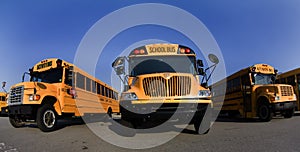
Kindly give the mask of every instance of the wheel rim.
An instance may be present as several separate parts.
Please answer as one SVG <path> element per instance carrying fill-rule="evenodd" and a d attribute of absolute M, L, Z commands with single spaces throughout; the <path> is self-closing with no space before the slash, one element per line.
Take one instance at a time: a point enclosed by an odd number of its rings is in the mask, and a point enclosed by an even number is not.
<path fill-rule="evenodd" d="M 55 118 L 55 114 L 52 110 L 49 110 L 45 111 L 45 112 L 43 116 L 43 121 L 44 125 L 48 128 L 52 128 L 54 126 L 56 119 Z"/>
<path fill-rule="evenodd" d="M 262 119 L 267 119 L 269 111 L 269 109 L 265 106 L 261 106 L 260 109 L 260 115 Z"/>

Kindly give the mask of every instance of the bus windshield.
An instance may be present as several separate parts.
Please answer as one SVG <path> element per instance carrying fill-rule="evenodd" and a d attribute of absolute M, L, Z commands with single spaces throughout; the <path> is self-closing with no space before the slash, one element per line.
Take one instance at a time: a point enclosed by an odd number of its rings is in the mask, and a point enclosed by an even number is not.
<path fill-rule="evenodd" d="M 274 74 L 266 74 L 257 73 L 253 74 L 253 76 L 254 80 L 253 78 L 254 82 L 254 84 L 260 85 L 267 84 L 274 84 L 274 80 L 275 76 Z"/>
<path fill-rule="evenodd" d="M 134 77 L 139 75 L 157 73 L 169 72 L 174 73 L 186 73 L 197 74 L 195 61 L 196 61 L 194 56 L 153 56 L 149 57 L 134 57 L 130 58 L 129 63 L 130 76 L 134 76 Z"/>
<path fill-rule="evenodd" d="M 40 72 L 33 72 L 29 75 L 31 75 L 30 81 L 34 82 L 38 82 L 53 83 L 58 83 L 62 82 L 63 70 L 63 68 L 54 68 L 56 69 L 51 69 L 46 71 Z"/>

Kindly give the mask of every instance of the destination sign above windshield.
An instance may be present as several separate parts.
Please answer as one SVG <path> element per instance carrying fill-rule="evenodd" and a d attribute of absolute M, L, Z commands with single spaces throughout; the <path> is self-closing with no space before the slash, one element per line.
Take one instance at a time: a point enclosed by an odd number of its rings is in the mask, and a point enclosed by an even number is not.
<path fill-rule="evenodd" d="M 265 64 L 257 64 L 254 66 L 252 66 L 252 72 L 260 73 L 271 74 L 275 74 L 275 70 L 272 66 Z"/>
<path fill-rule="evenodd" d="M 178 45 L 174 44 L 162 45 L 164 44 L 159 45 L 161 44 L 156 44 L 154 45 L 146 45 L 146 48 L 149 55 L 165 55 L 163 54 L 169 55 L 173 55 L 174 53 L 174 55 L 178 53 Z"/>
<path fill-rule="evenodd" d="M 52 61 L 48 62 L 40 64 L 37 65 L 37 70 L 45 68 L 52 66 Z"/>

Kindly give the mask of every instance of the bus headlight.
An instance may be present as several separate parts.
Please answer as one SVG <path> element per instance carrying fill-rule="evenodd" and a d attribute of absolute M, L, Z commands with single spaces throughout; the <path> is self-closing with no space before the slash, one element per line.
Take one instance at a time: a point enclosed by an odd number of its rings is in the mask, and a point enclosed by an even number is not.
<path fill-rule="evenodd" d="M 280 96 L 275 96 L 275 100 L 280 100 Z"/>
<path fill-rule="evenodd" d="M 138 100 L 138 98 L 136 94 L 134 93 L 122 93 L 121 98 L 121 100 L 130 100 L 130 101 L 134 100 Z"/>
<path fill-rule="evenodd" d="M 199 96 L 202 97 L 207 97 L 211 96 L 211 91 L 209 90 L 200 90 L 199 92 Z"/>
<path fill-rule="evenodd" d="M 36 101 L 40 100 L 40 95 L 34 94 L 33 94 L 29 96 L 29 101 Z"/>

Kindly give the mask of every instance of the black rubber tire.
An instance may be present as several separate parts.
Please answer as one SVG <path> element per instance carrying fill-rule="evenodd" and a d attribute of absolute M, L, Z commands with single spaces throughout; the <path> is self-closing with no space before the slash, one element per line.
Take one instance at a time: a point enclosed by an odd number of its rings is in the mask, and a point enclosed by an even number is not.
<path fill-rule="evenodd" d="M 285 119 L 286 118 L 291 118 L 294 114 L 295 109 L 294 108 L 292 109 L 286 110 L 283 115 Z"/>
<path fill-rule="evenodd" d="M 41 131 L 46 132 L 54 131 L 56 129 L 57 125 L 57 119 L 58 117 L 52 105 L 46 104 L 45 104 L 37 110 L 37 116 L 36 120 L 37 124 L 38 127 Z"/>
<path fill-rule="evenodd" d="M 135 129 L 139 126 L 140 126 L 140 118 L 139 120 L 137 114 L 134 113 L 122 107 L 120 107 L 121 115 L 121 120 L 131 124 L 132 125 L 128 125 L 125 127 L 129 127 Z"/>
<path fill-rule="evenodd" d="M 113 113 L 111 108 L 109 108 L 107 112 L 108 117 L 111 118 L 112 118 L 112 113 Z"/>
<path fill-rule="evenodd" d="M 24 122 L 16 117 L 17 116 L 9 116 L 9 119 L 10 123 L 13 127 L 18 128 L 25 126 L 25 122 Z"/>
<path fill-rule="evenodd" d="M 210 130 L 211 123 L 212 117 L 212 108 L 210 108 L 208 107 L 206 112 L 205 111 L 201 114 L 195 114 L 197 117 L 194 118 L 194 126 L 196 133 L 201 135 L 202 134 L 207 134 Z M 204 114 L 206 113 L 206 115 Z"/>
<path fill-rule="evenodd" d="M 258 110 L 258 116 L 261 121 L 265 122 L 269 122 L 271 120 L 273 116 L 273 112 L 272 112 L 271 108 L 270 108 L 268 103 L 263 103 L 259 105 Z"/>

